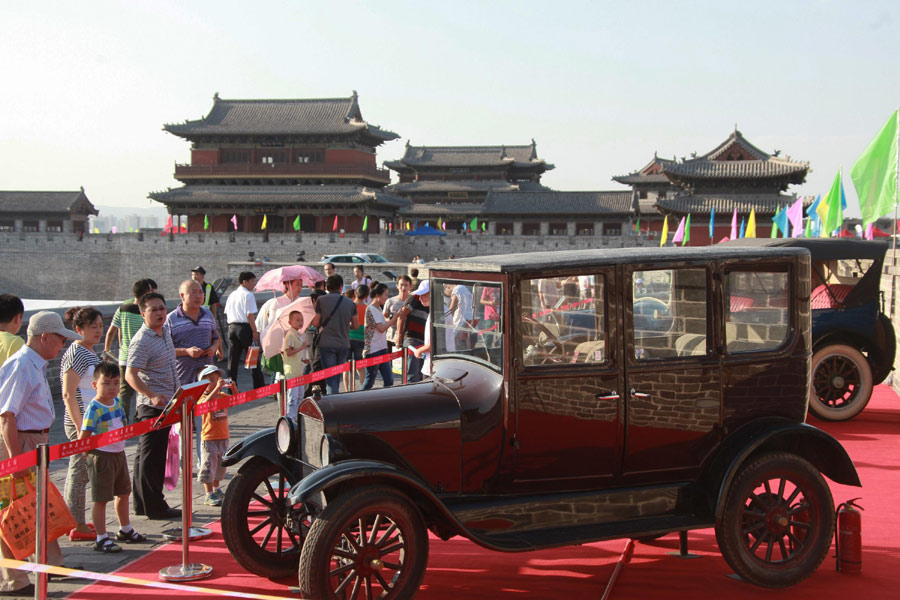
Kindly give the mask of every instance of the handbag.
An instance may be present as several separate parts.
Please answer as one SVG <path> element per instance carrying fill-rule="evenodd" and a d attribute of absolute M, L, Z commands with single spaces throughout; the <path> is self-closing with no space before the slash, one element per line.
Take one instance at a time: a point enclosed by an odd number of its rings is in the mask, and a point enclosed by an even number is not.
<path fill-rule="evenodd" d="M 179 477 L 180 467 L 180 427 L 172 426 L 169 431 L 165 468 L 164 483 L 167 490 L 173 490 L 177 486 Z"/>
<path fill-rule="evenodd" d="M 259 363 L 260 349 L 258 345 L 252 345 L 247 350 L 245 362 L 245 368 L 250 369 L 256 369 Z"/>
<path fill-rule="evenodd" d="M 26 479 L 26 491 L 24 495 L 11 499 L 10 505 L 0 511 L 0 535 L 17 560 L 24 560 L 35 552 L 36 503 L 37 496 L 34 486 Z M 49 482 L 48 490 L 47 540 L 52 541 L 66 534 L 77 525 L 62 496 L 54 484 Z"/>
<path fill-rule="evenodd" d="M 269 358 L 263 353 L 260 358 L 260 364 L 263 370 L 273 375 L 277 373 L 284 374 L 283 355 L 279 353 Z"/>

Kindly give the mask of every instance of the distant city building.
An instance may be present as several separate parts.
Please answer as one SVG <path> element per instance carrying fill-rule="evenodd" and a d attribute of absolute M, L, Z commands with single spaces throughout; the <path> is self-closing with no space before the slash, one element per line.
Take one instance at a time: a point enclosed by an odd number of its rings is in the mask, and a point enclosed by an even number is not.
<path fill-rule="evenodd" d="M 76 191 L 0 191 L 0 231 L 11 232 L 50 232 L 83 234 L 87 232 L 88 218 L 92 215 L 98 215 L 98 211 L 86 196 L 83 188 Z"/>
<path fill-rule="evenodd" d="M 809 163 L 792 161 L 790 157 L 780 157 L 780 150 L 770 155 L 748 142 L 736 128 L 728 138 L 707 154 L 680 160 L 668 160 L 654 156 L 653 160 L 639 170 L 627 175 L 614 177 L 615 181 L 631 186 L 637 196 L 637 210 L 641 220 L 641 228 L 660 232 L 664 217 L 669 216 L 669 231 L 673 232 L 681 218 L 687 215 L 708 219 L 715 210 L 715 241 L 730 234 L 732 218 L 736 209 L 738 218 L 746 220 L 754 209 L 757 222 L 757 237 L 769 236 L 772 224 L 771 218 L 781 209 L 797 201 L 797 196 L 784 193 L 790 185 L 803 183 L 809 170 Z M 691 240 L 703 243 L 710 241 L 708 227 L 696 228 L 701 223 L 695 220 L 692 224 L 698 236 Z"/>
<path fill-rule="evenodd" d="M 400 136 L 364 121 L 355 90 L 350 98 L 277 100 L 224 100 L 215 95 L 212 109 L 204 119 L 163 126 L 165 130 L 192 143 L 190 164 L 176 165 L 175 176 L 185 186 L 149 194 L 150 198 L 165 204 L 174 217 L 187 216 L 188 232 L 203 231 L 206 217 L 213 232 L 234 231 L 232 217 L 237 216 L 237 231 L 259 232 L 265 218 L 267 232 L 290 232 L 298 215 L 302 232 L 332 231 L 336 215 L 339 228 L 349 232 L 360 232 L 368 216 L 367 231 L 377 232 L 380 219 L 392 220 L 396 209 L 410 202 L 382 190 L 390 181 L 389 171 L 376 167 L 376 147 Z"/>

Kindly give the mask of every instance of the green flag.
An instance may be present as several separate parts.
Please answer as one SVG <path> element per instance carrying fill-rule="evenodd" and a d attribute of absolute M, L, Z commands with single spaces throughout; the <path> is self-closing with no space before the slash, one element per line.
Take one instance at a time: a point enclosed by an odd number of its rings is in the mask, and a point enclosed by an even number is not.
<path fill-rule="evenodd" d="M 634 230 L 633 230 L 635 234 L 638 234 L 640 230 L 640 216 L 638 216 L 634 226 Z"/>
<path fill-rule="evenodd" d="M 474 217 L 470 224 L 470 230 L 474 231 L 477 230 L 478 226 L 478 221 L 477 217 Z"/>
<path fill-rule="evenodd" d="M 690 237 L 691 217 L 690 213 L 688 213 L 685 226 L 684 235 L 682 241 L 682 246 L 687 245 L 690 241 Z"/>
<path fill-rule="evenodd" d="M 487 223 L 483 222 L 481 224 L 481 229 L 483 232 L 486 231 L 486 224 Z"/>
<path fill-rule="evenodd" d="M 897 190 L 898 133 L 898 111 L 894 111 L 889 120 L 864 151 L 851 170 L 850 175 L 858 194 L 863 223 L 864 226 L 891 212 L 898 201 Z"/>
<path fill-rule="evenodd" d="M 209 220 L 208 215 L 205 215 L 204 218 L 204 230 L 208 230 L 209 228 Z"/>
<path fill-rule="evenodd" d="M 811 238 L 812 236 L 812 219 L 808 217 L 806 224 L 804 235 L 805 238 Z"/>
<path fill-rule="evenodd" d="M 842 202 L 844 194 L 841 177 L 841 171 L 839 170 L 835 177 L 831 188 L 827 195 L 823 198 L 816 212 L 822 220 L 822 237 L 830 237 L 833 231 L 841 227 L 843 220 L 843 215 Z"/>
<path fill-rule="evenodd" d="M 363 232 L 367 231 L 368 216 L 366 215 L 364 218 L 364 220 L 362 228 Z"/>
<path fill-rule="evenodd" d="M 297 215 L 294 221 L 293 222 L 293 227 L 295 231 L 300 231 L 301 229 L 301 222 L 300 215 Z"/>

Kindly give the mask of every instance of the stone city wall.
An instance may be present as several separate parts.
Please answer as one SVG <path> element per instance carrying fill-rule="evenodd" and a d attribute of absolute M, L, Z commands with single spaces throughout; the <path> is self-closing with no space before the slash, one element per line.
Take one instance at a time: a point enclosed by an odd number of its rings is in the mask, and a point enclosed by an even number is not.
<path fill-rule="evenodd" d="M 207 281 L 237 274 L 228 264 L 247 261 L 252 250 L 256 261 L 269 260 L 276 263 L 293 263 L 302 251 L 310 264 L 318 263 L 323 254 L 359 252 L 377 253 L 404 265 L 416 255 L 421 255 L 425 260 L 534 251 L 651 245 L 655 243 L 642 236 L 515 236 L 484 234 L 467 235 L 451 234 L 444 237 L 389 235 L 346 234 L 343 238 L 333 234 L 183 234 L 170 237 L 153 234 L 111 234 L 87 235 L 80 241 L 77 235 L 45 233 L 0 233 L 0 291 L 31 299 L 122 300 L 130 297 L 133 281 L 145 277 L 153 278 L 167 297 L 176 295 L 178 283 L 189 277 L 191 267 L 201 265 L 207 270 Z M 268 270 L 264 263 L 253 270 L 257 276 Z M 349 274 L 349 267 L 341 273 Z"/>

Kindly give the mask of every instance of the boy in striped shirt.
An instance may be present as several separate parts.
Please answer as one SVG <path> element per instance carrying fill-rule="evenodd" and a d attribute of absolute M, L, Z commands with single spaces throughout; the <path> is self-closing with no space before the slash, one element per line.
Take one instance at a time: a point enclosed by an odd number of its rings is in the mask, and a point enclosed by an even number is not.
<path fill-rule="evenodd" d="M 143 542 L 147 539 L 131 527 L 129 512 L 129 498 L 131 487 L 125 454 L 125 440 L 89 451 L 87 458 L 88 471 L 93 502 L 92 515 L 97 535 L 94 551 L 106 553 L 121 552 L 121 547 L 111 540 L 106 531 L 106 504 L 114 499 L 114 507 L 120 527 L 115 540 L 127 543 Z M 92 384 L 97 393 L 93 400 L 86 406 L 79 440 L 95 434 L 101 434 L 124 426 L 126 419 L 124 403 L 116 396 L 119 389 L 119 369 L 117 365 L 104 361 L 95 368 Z"/>

